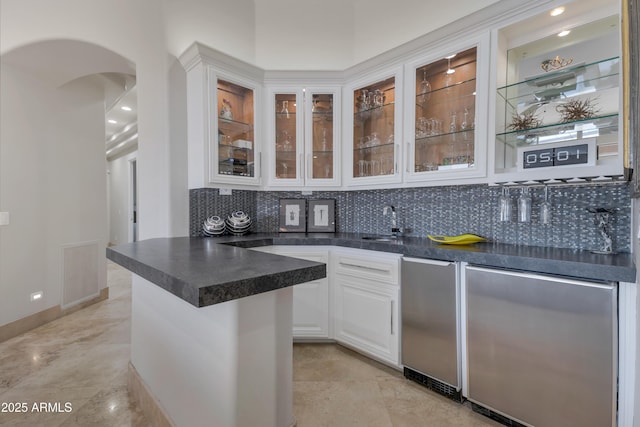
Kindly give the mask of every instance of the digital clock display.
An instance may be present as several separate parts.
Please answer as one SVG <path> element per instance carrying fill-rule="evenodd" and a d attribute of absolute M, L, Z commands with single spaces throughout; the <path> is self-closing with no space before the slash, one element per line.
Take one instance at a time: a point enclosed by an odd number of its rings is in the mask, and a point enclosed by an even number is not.
<path fill-rule="evenodd" d="M 529 169 L 545 167 L 550 167 L 587 164 L 589 163 L 589 144 L 581 144 L 579 145 L 574 145 L 550 147 L 546 149 L 524 150 L 521 152 L 523 169 Z"/>

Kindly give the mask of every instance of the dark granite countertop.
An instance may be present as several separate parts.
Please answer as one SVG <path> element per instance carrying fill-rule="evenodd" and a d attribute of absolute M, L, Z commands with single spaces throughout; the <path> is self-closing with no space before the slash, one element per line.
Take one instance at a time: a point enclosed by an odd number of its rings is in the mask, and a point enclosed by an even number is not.
<path fill-rule="evenodd" d="M 278 289 L 326 277 L 326 264 L 252 251 L 231 245 L 220 244 L 219 240 L 211 238 L 199 238 L 179 237 L 177 238 L 156 238 L 107 248 L 107 257 L 113 261 L 197 307 L 202 307 L 224 302 Z"/>
<path fill-rule="evenodd" d="M 448 245 L 438 244 L 426 238 L 402 237 L 388 241 L 369 240 L 368 237 L 383 237 L 363 234 L 339 233 L 334 234 L 310 233 L 275 233 L 271 234 L 255 234 L 239 237 L 228 237 L 216 238 L 216 241 L 240 247 L 254 247 L 272 245 L 328 245 L 381 251 L 401 254 L 405 256 L 450 261 L 462 261 L 477 265 L 504 268 L 602 281 L 635 282 L 636 271 L 632 255 L 627 253 L 609 255 L 595 254 L 590 251 L 504 244 L 487 242 L 468 245 Z"/>
<path fill-rule="evenodd" d="M 632 254 L 601 255 L 587 251 L 490 243 L 480 243 L 464 246 L 440 245 L 425 238 L 405 237 L 383 241 L 365 239 L 371 235 L 343 233 L 327 234 L 282 233 L 258 234 L 237 237 L 229 236 L 218 238 L 185 237 L 152 239 L 106 249 L 108 258 L 196 306 L 201 307 L 326 277 L 325 264 L 247 250 L 245 248 L 274 245 L 323 245 L 365 249 L 401 254 L 406 256 L 451 261 L 463 261 L 471 264 L 528 271 L 601 281 L 635 282 L 636 272 Z"/>

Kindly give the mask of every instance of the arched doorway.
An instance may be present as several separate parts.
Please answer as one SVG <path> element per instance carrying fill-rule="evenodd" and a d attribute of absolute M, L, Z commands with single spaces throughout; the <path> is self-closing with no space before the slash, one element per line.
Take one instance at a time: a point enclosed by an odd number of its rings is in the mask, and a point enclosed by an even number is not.
<path fill-rule="evenodd" d="M 14 335 L 64 314 L 66 310 L 107 296 L 104 251 L 108 238 L 106 169 L 105 152 L 105 104 L 119 85 L 104 77 L 110 75 L 135 76 L 135 65 L 122 56 L 100 46 L 75 40 L 47 40 L 19 47 L 2 55 L 0 79 L 0 122 L 0 211 L 9 212 L 11 222 L 0 227 L 0 327 L 12 323 Z M 29 326 L 20 327 L 21 319 Z"/>

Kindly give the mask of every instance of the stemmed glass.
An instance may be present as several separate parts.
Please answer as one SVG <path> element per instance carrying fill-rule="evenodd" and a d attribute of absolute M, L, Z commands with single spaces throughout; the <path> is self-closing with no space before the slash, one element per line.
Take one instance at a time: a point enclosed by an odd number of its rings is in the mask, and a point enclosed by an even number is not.
<path fill-rule="evenodd" d="M 328 128 L 324 127 L 322 129 L 322 140 L 321 138 L 322 151 L 327 151 L 327 129 Z"/>
<path fill-rule="evenodd" d="M 289 133 L 289 132 L 285 130 L 283 131 L 284 143 L 284 151 L 290 151 L 292 150 L 292 146 Z"/>
<path fill-rule="evenodd" d="M 502 193 L 499 199 L 499 218 L 500 222 L 510 222 L 512 213 L 512 206 L 511 197 L 509 194 L 509 189 L 506 187 L 502 187 Z"/>
<path fill-rule="evenodd" d="M 529 188 L 524 186 L 521 190 L 521 194 L 518 198 L 518 222 L 523 223 L 527 223 L 531 221 L 531 198 L 529 194 Z"/>
<path fill-rule="evenodd" d="M 549 200 L 548 188 L 546 185 L 544 188 L 544 201 L 540 205 L 539 209 L 540 223 L 546 225 L 551 223 L 552 216 L 551 209 L 552 211 L 552 206 Z"/>

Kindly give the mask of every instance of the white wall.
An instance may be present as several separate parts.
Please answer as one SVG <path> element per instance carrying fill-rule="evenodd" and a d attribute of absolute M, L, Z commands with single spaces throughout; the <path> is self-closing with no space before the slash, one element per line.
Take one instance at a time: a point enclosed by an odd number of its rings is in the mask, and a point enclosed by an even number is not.
<path fill-rule="evenodd" d="M 262 68 L 270 70 L 342 70 L 354 64 L 354 11 L 349 0 L 255 0 L 256 24 L 256 59 L 255 64 Z"/>
<path fill-rule="evenodd" d="M 255 61 L 255 52 L 256 46 L 254 0 L 163 0 L 165 11 L 168 50 L 173 56 L 178 57 L 192 44 L 196 41 L 231 55 L 238 59 L 251 63 Z"/>
<path fill-rule="evenodd" d="M 385 0 L 352 0 L 354 5 L 354 51 L 353 64 L 358 63 L 424 35 L 497 2 L 499 0 L 459 0 L 438 2 L 419 0 L 397 0 L 391 3 Z"/>
<path fill-rule="evenodd" d="M 0 197 L 0 211 L 10 211 L 11 226 L 0 226 L 0 325 L 51 306 L 50 297 L 55 301 L 58 296 L 52 289 L 46 289 L 45 299 L 29 306 L 29 295 L 45 283 L 46 271 L 40 260 L 45 258 L 46 248 L 42 243 L 44 239 L 46 215 L 46 189 L 44 184 L 47 174 L 43 167 L 45 156 L 43 140 L 49 127 L 49 116 L 45 113 L 53 101 L 47 87 L 31 76 L 1 63 L 0 74 L 0 119 L 2 123 L 0 127 Z M 40 102 L 34 104 L 33 99 L 38 94 Z M 29 111 L 29 116 L 23 113 Z"/>
<path fill-rule="evenodd" d="M 62 251 L 65 246 L 98 241 L 104 246 L 106 242 L 106 182 L 104 174 L 104 146 L 100 143 L 104 137 L 104 109 L 101 90 L 90 81 L 82 80 L 75 81 L 61 88 L 54 88 L 26 70 L 2 63 L 0 109 L 2 125 L 0 133 L 0 209 L 11 212 L 11 224 L 0 228 L 0 325 L 62 303 Z M 106 286 L 106 269 L 100 268 L 98 281 L 100 288 Z M 36 291 L 44 291 L 44 298 L 36 302 L 30 302 L 30 294 Z"/>

